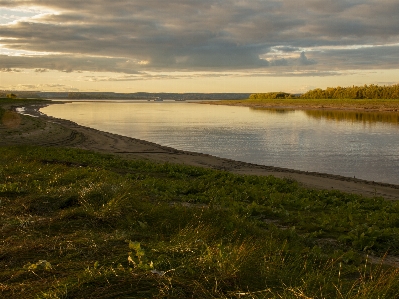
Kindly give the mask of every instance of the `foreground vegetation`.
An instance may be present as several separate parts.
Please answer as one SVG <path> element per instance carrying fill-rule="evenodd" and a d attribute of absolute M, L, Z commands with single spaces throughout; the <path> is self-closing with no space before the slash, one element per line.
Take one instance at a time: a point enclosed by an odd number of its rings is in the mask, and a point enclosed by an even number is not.
<path fill-rule="evenodd" d="M 324 90 L 319 88 L 307 91 L 307 92 L 299 96 L 292 94 L 281 92 L 258 93 L 250 95 L 250 99 L 290 99 L 294 98 L 309 99 L 399 99 L 399 84 L 388 86 L 381 86 L 372 84 L 370 85 L 359 86 L 345 87 L 329 87 Z"/>
<path fill-rule="evenodd" d="M 272 177 L 242 176 L 220 171 L 170 164 L 157 164 L 146 161 L 130 161 L 80 150 L 24 146 L 0 148 L 0 220 L 1 233 L 0 254 L 0 290 L 2 298 L 396 298 L 399 293 L 399 270 L 380 263 L 371 264 L 371 255 L 399 254 L 399 204 L 379 198 L 369 198 L 332 191 L 311 190 L 300 187 L 296 182 Z"/>

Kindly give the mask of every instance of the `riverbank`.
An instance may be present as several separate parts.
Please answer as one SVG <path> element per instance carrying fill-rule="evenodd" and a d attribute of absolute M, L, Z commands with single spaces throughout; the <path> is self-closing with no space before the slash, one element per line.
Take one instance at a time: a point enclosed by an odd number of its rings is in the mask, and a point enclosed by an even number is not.
<path fill-rule="evenodd" d="M 354 111 L 373 112 L 377 111 L 382 112 L 399 112 L 399 100 L 380 100 L 358 99 L 283 99 L 246 99 L 244 100 L 234 100 L 212 101 L 205 101 L 201 103 L 205 104 L 218 105 L 241 106 L 255 108 L 275 109 L 279 108 L 279 109 L 324 110 L 337 110 Z"/>
<path fill-rule="evenodd" d="M 70 148 L 24 146 L 0 147 L 0 297 L 9 298 L 250 298 L 359 298 L 359 292 L 364 298 L 395 297 L 399 290 L 397 214 L 399 210 L 399 202 L 332 191 L 321 191 L 302 188 L 295 181 L 277 179 L 271 176 L 242 176 L 226 172 L 197 167 L 121 159 L 114 156 Z"/>
<path fill-rule="evenodd" d="M 5 136 L 0 141 L 0 145 L 14 145 L 27 144 L 45 146 L 64 146 L 96 151 L 96 152 L 112 154 L 131 160 L 145 159 L 162 163 L 166 162 L 217 169 L 245 175 L 259 175 L 266 176 L 271 175 L 281 178 L 287 178 L 295 180 L 307 187 L 311 188 L 342 191 L 371 197 L 380 196 L 390 200 L 399 200 L 399 185 L 394 185 L 367 181 L 359 179 L 321 173 L 300 171 L 296 170 L 246 163 L 199 153 L 183 151 L 140 140 L 105 132 L 82 126 L 67 120 L 57 119 L 39 113 L 40 108 L 50 104 L 59 105 L 63 103 L 44 102 L 33 102 L 24 105 L 25 113 L 36 117 L 22 116 L 14 112 L 13 117 L 8 117 L 11 119 L 15 118 L 14 123 L 0 129 Z M 12 107 L 8 103 L 8 108 L 14 110 L 23 104 L 19 103 Z"/>
<path fill-rule="evenodd" d="M 265 176 L 234 175 L 234 166 L 245 171 L 254 171 L 258 166 L 192 153 L 187 153 L 150 143 L 90 129 L 69 122 L 40 115 L 38 108 L 47 103 L 31 101 L 28 112 L 38 117 L 25 116 L 10 110 L 0 109 L 0 219 L 0 297 L 9 298 L 255 298 L 395 298 L 399 292 L 398 225 L 399 202 L 377 197 L 370 198 L 334 190 L 321 190 L 305 188 L 294 180 Z M 159 163 L 168 159 L 179 163 Z M 188 162 L 206 167 L 187 166 Z M 229 172 L 210 169 L 229 168 Z"/>

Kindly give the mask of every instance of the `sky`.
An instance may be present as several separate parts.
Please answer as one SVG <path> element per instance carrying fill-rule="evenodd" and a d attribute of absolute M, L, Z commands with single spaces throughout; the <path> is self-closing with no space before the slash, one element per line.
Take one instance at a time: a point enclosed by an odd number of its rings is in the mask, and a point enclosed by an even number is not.
<path fill-rule="evenodd" d="M 298 93 L 317 88 L 371 84 L 388 85 L 399 84 L 399 0 L 166 0 L 0 0 L 0 90 L 29 90 L 83 92 L 103 91 L 126 92 L 264 92 L 281 91 Z"/>

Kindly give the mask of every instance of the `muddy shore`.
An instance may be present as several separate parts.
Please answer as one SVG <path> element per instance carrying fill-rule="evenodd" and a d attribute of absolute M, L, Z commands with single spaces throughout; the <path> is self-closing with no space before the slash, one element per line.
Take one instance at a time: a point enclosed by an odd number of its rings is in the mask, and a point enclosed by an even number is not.
<path fill-rule="evenodd" d="M 17 107 L 10 107 L 8 120 L 0 123 L 0 146 L 26 144 L 60 147 L 71 147 L 90 150 L 103 153 L 114 154 L 129 159 L 148 159 L 154 161 L 176 163 L 218 169 L 240 174 L 253 175 L 270 175 L 292 179 L 307 187 L 319 189 L 338 190 L 345 192 L 360 194 L 370 197 L 380 196 L 390 200 L 399 200 L 399 185 L 387 184 L 340 176 L 314 172 L 308 172 L 276 167 L 259 165 L 232 160 L 194 152 L 178 150 L 142 140 L 127 137 L 82 126 L 70 121 L 54 118 L 40 113 L 39 109 L 49 104 L 32 104 L 24 106 L 24 113 L 32 116 L 20 115 L 15 112 Z"/>

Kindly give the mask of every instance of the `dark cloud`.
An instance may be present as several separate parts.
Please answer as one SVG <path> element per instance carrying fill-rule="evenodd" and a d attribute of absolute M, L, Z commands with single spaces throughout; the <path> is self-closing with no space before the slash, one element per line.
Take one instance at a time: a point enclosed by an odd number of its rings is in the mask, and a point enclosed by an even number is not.
<path fill-rule="evenodd" d="M 384 44 L 399 44 L 399 2 L 395 0 L 266 0 L 171 0 L 167 1 L 151 0 L 71 0 L 67 1 L 53 0 L 0 0 L 0 7 L 12 8 L 38 6 L 58 13 L 44 15 L 38 18 L 0 26 L 0 36 L 3 47 L 16 50 L 47 52 L 54 54 L 45 56 L 0 56 L 0 65 L 4 68 L 50 69 L 69 72 L 78 71 L 118 72 L 129 74 L 139 74 L 144 71 L 172 71 L 183 70 L 218 71 L 267 68 L 288 71 L 293 67 L 307 69 L 324 70 L 331 66 L 342 69 L 389 68 L 398 66 L 397 46 L 379 47 Z M 371 46 L 365 49 L 362 45 Z"/>
<path fill-rule="evenodd" d="M 399 62 L 398 58 L 399 48 L 399 43 L 398 45 L 367 47 L 357 47 L 338 49 L 325 49 L 314 52 L 313 54 L 315 58 L 322 67 L 329 68 L 352 69 L 394 69 L 399 68 Z"/>
<path fill-rule="evenodd" d="M 301 52 L 299 59 L 298 58 L 299 65 L 312 65 L 317 63 L 314 60 L 310 59 L 308 59 L 304 52 Z"/>
<path fill-rule="evenodd" d="M 115 72 L 133 74 L 138 74 L 137 65 L 125 59 L 117 58 L 85 57 L 73 55 L 63 55 L 33 56 L 16 56 L 0 55 L 0 59 L 1 65 L 5 67 L 4 69 L 7 70 L 11 67 L 16 67 L 20 69 L 35 69 L 36 72 L 43 72 L 47 70 L 56 70 L 64 72 L 77 72 L 81 71 L 102 72 Z"/>

